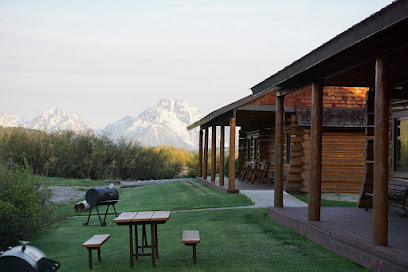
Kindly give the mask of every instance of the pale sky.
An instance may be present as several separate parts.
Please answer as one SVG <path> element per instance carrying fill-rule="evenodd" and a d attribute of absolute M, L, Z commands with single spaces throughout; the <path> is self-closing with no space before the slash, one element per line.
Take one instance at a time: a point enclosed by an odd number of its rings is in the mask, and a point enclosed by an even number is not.
<path fill-rule="evenodd" d="M 170 0 L 129 1 L 85 0 L 0 0 L 0 111 L 21 117 L 32 118 L 51 108 L 58 108 L 65 112 L 78 114 L 92 128 L 101 128 L 128 115 L 136 116 L 149 107 L 156 105 L 161 98 L 168 98 L 183 100 L 198 108 L 205 115 L 221 107 L 250 94 L 250 88 L 392 2 L 383 0 L 302 1 L 298 0 L 236 0 L 192 1 Z"/>

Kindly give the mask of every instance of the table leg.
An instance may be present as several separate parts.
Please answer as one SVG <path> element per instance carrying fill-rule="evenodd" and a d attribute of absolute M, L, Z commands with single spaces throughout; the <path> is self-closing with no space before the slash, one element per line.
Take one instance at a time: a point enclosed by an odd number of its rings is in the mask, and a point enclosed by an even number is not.
<path fill-rule="evenodd" d="M 144 255 L 144 242 L 146 239 L 146 235 L 145 224 L 143 224 L 142 227 L 141 247 L 141 255 Z"/>
<path fill-rule="evenodd" d="M 155 243 L 156 243 L 155 245 L 156 257 L 159 258 L 158 251 L 158 242 L 157 227 L 157 223 L 155 226 Z"/>
<path fill-rule="evenodd" d="M 196 244 L 193 244 L 193 265 L 196 265 Z"/>
<path fill-rule="evenodd" d="M 100 247 L 97 248 L 98 252 L 98 260 L 101 261 L 101 258 Z"/>
<path fill-rule="evenodd" d="M 129 228 L 129 233 L 130 249 L 130 268 L 133 268 L 133 241 L 132 232 L 133 234 L 132 230 L 132 226 L 130 223 Z"/>
<path fill-rule="evenodd" d="M 135 225 L 135 233 L 134 231 L 135 235 L 135 249 L 136 253 L 135 256 L 137 260 L 139 255 L 138 244 L 138 232 L 137 225 Z"/>
<path fill-rule="evenodd" d="M 143 245 L 146 247 L 148 247 L 147 238 L 146 230 L 146 226 L 147 225 L 143 224 L 143 229 L 144 241 L 141 242 L 145 244 Z"/>
<path fill-rule="evenodd" d="M 92 269 L 92 248 L 88 248 L 89 256 L 89 269 L 93 270 Z"/>
<path fill-rule="evenodd" d="M 152 255 L 151 253 L 152 257 L 152 265 L 154 269 L 156 267 L 155 262 L 155 254 L 156 256 L 155 251 L 155 224 L 151 224 L 151 243 Z"/>

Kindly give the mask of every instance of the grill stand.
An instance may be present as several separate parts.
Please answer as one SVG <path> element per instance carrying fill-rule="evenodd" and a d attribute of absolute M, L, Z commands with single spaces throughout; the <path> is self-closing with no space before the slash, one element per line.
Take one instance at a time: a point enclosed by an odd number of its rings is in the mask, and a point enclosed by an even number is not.
<path fill-rule="evenodd" d="M 113 200 L 115 201 L 102 201 L 100 202 L 96 205 L 91 207 L 89 211 L 88 218 L 87 222 L 83 223 L 83 226 L 88 226 L 93 207 L 95 207 L 97 211 L 98 216 L 100 223 L 101 226 L 106 226 L 106 219 L 109 208 L 109 206 L 112 206 L 114 210 L 116 217 L 118 216 L 115 206 L 115 205 L 117 202 L 117 200 Z M 104 217 L 103 222 L 102 220 L 99 211 L 98 206 L 100 206 L 101 205 L 105 205 L 107 206 Z M 96 225 L 92 225 L 94 226 L 98 226 L 97 223 Z"/>

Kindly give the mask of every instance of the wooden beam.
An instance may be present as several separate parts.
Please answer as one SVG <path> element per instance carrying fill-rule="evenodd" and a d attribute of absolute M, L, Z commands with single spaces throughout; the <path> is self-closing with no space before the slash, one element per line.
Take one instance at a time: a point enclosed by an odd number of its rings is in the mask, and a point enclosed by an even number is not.
<path fill-rule="evenodd" d="M 231 192 L 235 192 L 235 141 L 236 121 L 236 117 L 230 117 L 229 121 L 230 131 L 230 135 L 229 156 L 229 175 L 228 191 Z"/>
<path fill-rule="evenodd" d="M 203 179 L 207 179 L 208 169 L 208 128 L 205 128 L 204 139 L 204 155 L 203 172 Z"/>
<path fill-rule="evenodd" d="M 274 207 L 283 207 L 283 167 L 284 161 L 283 163 L 284 143 L 284 126 L 285 122 L 284 117 L 284 96 L 278 96 L 276 99 L 276 116 L 275 149 L 275 171 L 274 194 Z"/>
<path fill-rule="evenodd" d="M 311 133 L 310 140 L 311 144 L 310 161 L 310 185 L 308 207 L 308 220 L 313 221 L 320 221 L 321 195 L 321 183 L 322 161 L 322 130 L 323 108 L 323 85 L 319 82 L 314 82 L 312 85 L 312 98 L 311 121 Z"/>
<path fill-rule="evenodd" d="M 212 134 L 211 151 L 211 181 L 213 182 L 215 181 L 216 173 L 216 126 L 214 126 L 216 125 L 212 126 Z"/>
<path fill-rule="evenodd" d="M 373 205 L 372 225 L 373 241 L 373 245 L 388 246 L 388 201 L 387 197 L 388 191 L 388 155 L 389 143 L 388 139 L 389 127 L 389 99 L 390 93 L 389 70 L 387 60 L 383 57 L 377 57 L 375 69 L 375 85 L 374 130 L 374 160 Z"/>
<path fill-rule="evenodd" d="M 200 129 L 199 134 L 199 144 L 198 161 L 199 167 L 198 172 L 198 176 L 201 177 L 203 176 L 203 131 L 204 130 Z"/>
<path fill-rule="evenodd" d="M 224 182 L 225 168 L 224 166 L 225 162 L 225 126 L 221 126 L 220 143 L 220 160 L 219 179 L 219 184 L 220 186 L 224 186 Z"/>

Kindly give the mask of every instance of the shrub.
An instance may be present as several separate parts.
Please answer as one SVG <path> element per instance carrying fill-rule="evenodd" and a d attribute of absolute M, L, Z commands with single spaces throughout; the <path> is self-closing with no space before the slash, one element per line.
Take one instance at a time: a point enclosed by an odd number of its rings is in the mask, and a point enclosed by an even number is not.
<path fill-rule="evenodd" d="M 48 191 L 42 190 L 36 178 L 32 175 L 32 171 L 28 164 L 24 167 L 19 166 L 15 164 L 0 162 L 0 245 L 3 246 L 16 244 L 18 240 L 25 239 L 30 239 L 43 223 L 47 221 L 47 207 L 46 203 L 48 199 L 49 195 Z"/>
<path fill-rule="evenodd" d="M 229 175 L 229 156 L 226 155 L 225 166 L 225 173 L 224 175 L 228 177 Z M 235 162 L 235 169 L 237 169 L 238 164 L 238 160 L 236 157 Z"/>
<path fill-rule="evenodd" d="M 186 165 L 186 176 L 189 177 L 196 177 L 198 174 L 199 167 L 198 158 L 198 152 L 194 152 L 196 153 L 192 153 L 191 157 L 187 160 Z"/>
<path fill-rule="evenodd" d="M 113 141 L 106 137 L 99 137 L 91 133 L 80 135 L 72 131 L 61 131 L 49 134 L 41 131 L 21 128 L 0 128 L 0 159 L 6 160 L 22 166 L 25 159 L 33 170 L 33 174 L 54 177 L 103 179 L 108 178 L 114 179 L 119 178 L 123 180 L 132 179 L 153 179 L 172 178 L 180 174 L 182 168 L 194 167 L 186 164 L 194 157 L 192 153 L 184 149 L 179 149 L 169 146 L 149 147 L 141 146 L 140 143 L 125 140 Z"/>

